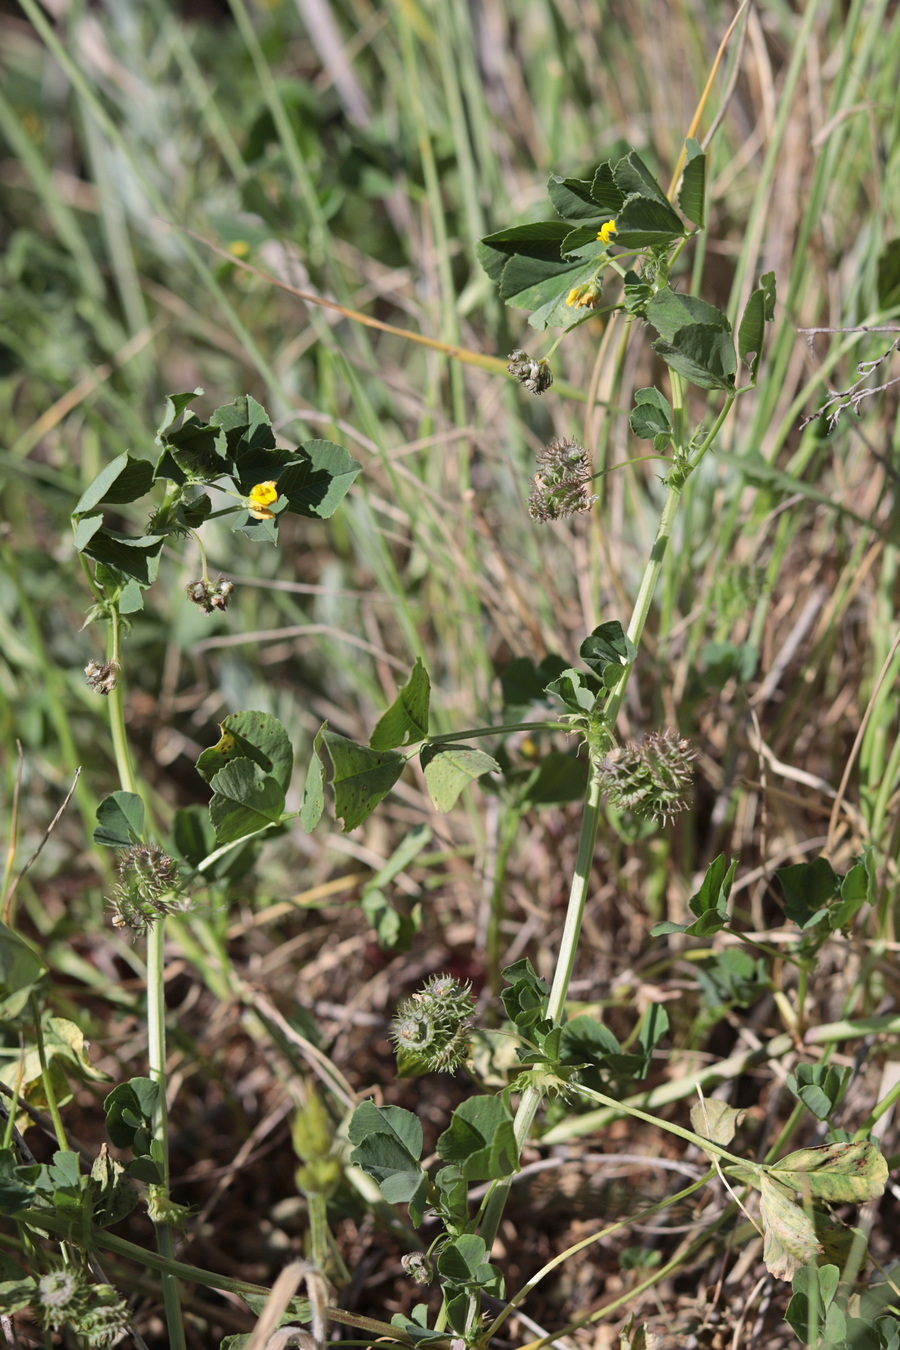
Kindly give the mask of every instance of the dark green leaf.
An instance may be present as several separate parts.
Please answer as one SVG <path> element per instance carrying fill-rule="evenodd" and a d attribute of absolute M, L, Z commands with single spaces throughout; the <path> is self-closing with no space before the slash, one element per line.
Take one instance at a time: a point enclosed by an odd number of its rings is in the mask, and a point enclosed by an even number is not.
<path fill-rule="evenodd" d="M 229 404 L 218 407 L 210 417 L 210 426 L 219 428 L 224 432 L 229 453 L 239 471 L 253 462 L 254 455 L 260 454 L 259 464 L 268 463 L 267 451 L 275 450 L 275 438 L 266 409 L 251 396 L 241 396 Z"/>
<path fill-rule="evenodd" d="M 551 175 L 547 188 L 550 201 L 559 215 L 567 221 L 592 220 L 601 221 L 603 207 L 592 197 L 592 180 L 582 180 Z"/>
<path fill-rule="evenodd" d="M 457 1164 L 468 1181 L 489 1180 L 511 1175 L 518 1167 L 518 1150 L 516 1145 L 511 1112 L 500 1097 L 483 1096 L 466 1099 L 453 1113 L 449 1128 L 438 1138 L 437 1147 L 439 1155 L 445 1162 Z"/>
<path fill-rule="evenodd" d="M 581 1014 L 570 1019 L 562 1028 L 560 1047 L 560 1059 L 567 1064 L 586 1062 L 600 1067 L 609 1056 L 621 1054 L 622 1050 L 621 1044 L 612 1032 L 603 1024 L 595 1018 L 586 1014 Z"/>
<path fill-rule="evenodd" d="M 325 440 L 313 440 L 303 444 L 285 467 L 275 477 L 279 493 L 287 498 L 287 510 L 305 517 L 330 518 L 363 468 L 342 446 Z M 254 481 L 266 481 L 262 478 Z"/>
<path fill-rule="evenodd" d="M 324 808 L 324 776 L 321 755 L 323 736 L 327 725 L 327 721 L 319 728 L 313 741 L 299 818 L 301 826 L 305 832 L 310 833 L 320 821 Z"/>
<path fill-rule="evenodd" d="M 653 387 L 639 389 L 635 395 L 635 406 L 630 415 L 630 426 L 633 433 L 638 439 L 654 439 L 659 435 L 669 436 L 673 425 L 671 408 L 667 400 L 660 391 Z"/>
<path fill-rule="evenodd" d="M 143 836 L 145 812 L 143 800 L 135 794 L 123 791 L 116 791 L 104 799 L 98 806 L 96 816 L 98 822 L 93 834 L 93 841 L 107 847 L 120 848 L 140 843 Z"/>
<path fill-rule="evenodd" d="M 360 1145 L 367 1137 L 377 1134 L 385 1134 L 395 1139 L 405 1152 L 417 1162 L 421 1155 L 424 1139 L 421 1122 L 413 1113 L 396 1106 L 379 1106 L 368 1100 L 361 1103 L 354 1111 L 348 1127 L 348 1138 L 353 1145 Z"/>
<path fill-rule="evenodd" d="M 394 1313 L 391 1318 L 391 1325 L 397 1327 L 414 1346 L 426 1345 L 430 1342 L 440 1341 L 446 1343 L 446 1328 L 439 1331 L 429 1329 L 426 1324 L 428 1310 L 426 1305 L 419 1304 L 413 1310 L 413 1317 L 420 1313 L 422 1320 L 421 1324 L 412 1321 L 402 1313 Z"/>
<path fill-rule="evenodd" d="M 508 987 L 502 990 L 501 998 L 507 1017 L 526 1034 L 543 1019 L 549 987 L 545 981 L 534 971 L 528 958 L 523 958 L 502 970 L 502 976 Z"/>
<path fill-rule="evenodd" d="M 820 1120 L 827 1120 L 839 1102 L 851 1076 L 851 1070 L 833 1065 L 800 1063 L 794 1072 L 787 1075 L 786 1084 L 790 1091 Z"/>
<path fill-rule="evenodd" d="M 587 784 L 588 764 L 585 756 L 551 750 L 539 760 L 533 768 L 519 771 L 511 777 L 518 789 L 518 799 L 523 805 L 532 806 L 556 804 L 583 800 Z"/>
<path fill-rule="evenodd" d="M 614 242 L 620 246 L 633 249 L 664 247 L 684 234 L 683 222 L 667 202 L 661 204 L 645 196 L 632 196 L 627 199 L 617 218 Z"/>
<path fill-rule="evenodd" d="M 584 311 L 568 305 L 566 301 L 572 289 L 592 283 L 596 286 L 597 255 L 592 248 L 590 257 L 585 261 L 579 254 L 556 265 L 537 264 L 529 258 L 513 257 L 504 270 L 500 288 L 501 295 L 507 304 L 532 311 L 528 321 L 531 327 L 543 332 L 547 327 L 565 327 L 584 317 Z"/>
<path fill-rule="evenodd" d="M 217 846 L 215 832 L 210 821 L 208 807 L 194 804 L 175 810 L 172 826 L 172 845 L 170 851 L 191 867 L 196 867 L 213 853 Z M 254 864 L 259 848 L 259 842 L 251 839 L 242 847 L 230 850 L 204 869 L 203 875 L 209 880 L 226 880 L 233 883 L 240 881 Z"/>
<path fill-rule="evenodd" d="M 877 882 L 873 848 L 867 844 L 860 859 L 840 882 L 840 900 L 829 907 L 827 915 L 829 926 L 832 932 L 848 930 L 853 920 L 864 904 L 875 904 Z"/>
<path fill-rule="evenodd" d="M 554 264 L 563 272 L 567 269 L 560 256 L 560 246 L 571 230 L 570 225 L 560 222 L 539 222 L 531 224 L 510 227 L 483 238 L 477 248 L 479 260 L 491 279 L 499 284 L 505 267 L 512 257 L 521 256 L 532 259 L 535 263 Z"/>
<path fill-rule="evenodd" d="M 824 917 L 827 909 L 839 894 L 840 880 L 828 860 L 821 857 L 811 861 L 777 869 L 775 873 L 785 895 L 785 916 L 803 930 L 810 927 Z"/>
<path fill-rule="evenodd" d="M 482 775 L 489 772 L 500 772 L 500 766 L 492 756 L 477 748 L 456 743 L 444 744 L 425 744 L 420 752 L 420 757 L 430 798 L 437 811 L 446 812 L 452 809 L 463 789 Z"/>
<path fill-rule="evenodd" d="M 196 397 L 201 396 L 205 391 L 201 388 L 197 388 L 191 393 L 185 393 L 171 394 L 166 397 L 164 417 L 157 430 L 157 443 L 161 444 L 165 433 Z"/>
<path fill-rule="evenodd" d="M 358 1106 L 351 1117 L 348 1131 L 350 1140 L 355 1146 L 350 1160 L 376 1179 L 386 1200 L 392 1203 L 408 1203 L 413 1224 L 421 1223 L 428 1186 L 428 1179 L 419 1162 L 423 1144 L 422 1126 L 415 1115 L 398 1107 L 380 1107 L 367 1100 Z"/>
<path fill-rule="evenodd" d="M 148 461 L 137 459 L 128 453 L 124 453 L 111 462 L 97 477 L 84 493 L 73 511 L 74 517 L 85 514 L 102 504 L 116 504 L 133 502 L 144 496 L 150 489 L 154 478 L 154 466 Z"/>
<path fill-rule="evenodd" d="M 137 1154 L 149 1153 L 152 1124 L 159 1093 L 158 1084 L 149 1078 L 137 1077 L 114 1088 L 106 1097 L 103 1104 L 108 1135 L 116 1148 L 130 1148 Z"/>
<path fill-rule="evenodd" d="M 369 747 L 359 745 L 325 728 L 322 732 L 323 740 L 333 766 L 332 785 L 335 797 L 335 815 L 344 821 L 344 832 L 348 832 L 363 822 L 387 794 L 400 777 L 406 762 L 404 757 L 395 751 L 376 751 Z"/>
<path fill-rule="evenodd" d="M 151 535 L 133 538 L 102 528 L 93 532 L 88 542 L 75 545 L 79 550 L 99 563 L 114 569 L 145 587 L 151 585 L 156 578 L 159 565 L 159 556 L 165 540 L 165 535 Z M 80 529 L 76 536 L 76 541 L 81 537 Z M 96 517 L 89 517 L 90 522 Z"/>
<path fill-rule="evenodd" d="M 588 713 L 594 708 L 600 687 L 600 683 L 594 676 L 588 676 L 570 667 L 546 686 L 546 692 L 558 698 L 569 711 L 576 713 Z"/>
<path fill-rule="evenodd" d="M 772 271 L 761 277 L 759 288 L 751 293 L 744 311 L 738 331 L 738 348 L 740 357 L 748 367 L 752 383 L 756 381 L 763 343 L 765 324 L 773 319 L 775 303 L 775 277 Z"/>
<path fill-rule="evenodd" d="M 701 885 L 697 892 L 692 895 L 689 902 L 690 909 L 698 918 L 711 911 L 716 911 L 724 917 L 727 913 L 727 906 L 738 860 L 735 855 L 727 865 L 724 854 L 719 854 L 708 867 Z"/>
<path fill-rule="evenodd" d="M 636 151 L 632 150 L 615 164 L 612 171 L 615 184 L 625 199 L 634 193 L 642 197 L 652 199 L 658 204 L 670 209 L 668 199 L 662 188 Z"/>
<path fill-rule="evenodd" d="M 519 707 L 525 708 L 533 703 L 546 701 L 546 687 L 549 681 L 561 674 L 568 667 L 564 659 L 551 653 L 538 664 L 530 657 L 523 656 L 513 659 L 500 677 L 503 705 L 504 709 Z"/>
<path fill-rule="evenodd" d="M 669 1027 L 669 1019 L 664 1005 L 659 1003 L 650 1003 L 642 1016 L 638 1033 L 638 1042 L 643 1052 L 648 1065 L 652 1052 L 668 1031 Z"/>
<path fill-rule="evenodd" d="M 480 1267 L 484 1265 L 487 1254 L 486 1245 L 483 1238 L 475 1234 L 465 1234 L 455 1239 L 442 1249 L 438 1261 L 437 1268 L 440 1275 L 455 1284 L 464 1284 L 477 1283 L 477 1273 Z"/>
<path fill-rule="evenodd" d="M 231 465 L 226 437 L 220 429 L 202 421 L 195 414 L 187 412 L 179 428 L 160 432 L 157 439 L 164 452 L 156 466 L 156 477 L 168 477 L 167 469 L 172 461 L 182 473 L 194 478 L 211 481 L 221 476 Z"/>
<path fill-rule="evenodd" d="M 638 650 L 628 637 L 619 621 L 611 620 L 601 624 L 580 644 L 579 655 L 582 661 L 609 686 L 615 683 L 621 675 L 622 669 L 633 662 Z"/>
<path fill-rule="evenodd" d="M 210 497 L 205 492 L 183 501 L 178 509 L 179 522 L 188 529 L 197 529 L 210 515 L 212 508 L 212 503 Z"/>
<path fill-rule="evenodd" d="M 34 1186 L 28 1183 L 22 1173 L 26 1173 L 26 1169 L 19 1167 L 15 1154 L 10 1148 L 0 1149 L 0 1212 L 10 1215 L 29 1206 L 34 1196 Z M 31 1167 L 28 1171 L 35 1171 Z"/>
<path fill-rule="evenodd" d="M 625 195 L 614 180 L 612 163 L 605 161 L 598 166 L 591 187 L 591 196 L 598 206 L 602 215 L 606 219 L 617 216 L 624 202 Z"/>
<path fill-rule="evenodd" d="M 877 291 L 879 307 L 885 311 L 900 304 L 900 237 L 895 237 L 886 243 L 878 258 Z"/>
<path fill-rule="evenodd" d="M 136 1180 L 150 1185 L 162 1183 L 164 1173 L 161 1166 L 147 1154 L 143 1154 L 133 1159 L 127 1166 L 128 1175 Z"/>
<path fill-rule="evenodd" d="M 209 784 L 216 774 L 235 759 L 248 759 L 258 766 L 264 774 L 273 777 L 285 792 L 289 788 L 293 765 L 293 749 L 286 731 L 278 719 L 270 714 L 257 711 L 243 711 L 228 715 L 220 725 L 222 734 L 217 744 L 202 752 L 196 763 L 197 772 Z"/>
<path fill-rule="evenodd" d="M 248 758 L 240 758 L 231 761 L 214 776 L 210 783 L 214 794 L 209 806 L 210 819 L 215 829 L 218 844 L 234 842 L 281 820 L 284 811 L 285 793 L 280 783 Z"/>
<path fill-rule="evenodd" d="M 727 316 L 714 306 L 699 298 L 673 290 L 666 285 L 657 292 L 647 306 L 646 317 L 664 340 L 675 343 L 680 333 L 687 327 L 697 324 L 720 329 L 730 335 L 731 329 Z"/>
<path fill-rule="evenodd" d="M 0 1017 L 11 1021 L 18 1016 L 27 1003 L 34 987 L 48 969 L 39 954 L 28 943 L 5 924 L 0 921 Z"/>
<path fill-rule="evenodd" d="M 699 143 L 695 138 L 688 138 L 686 143 L 687 159 L 678 198 L 680 207 L 687 217 L 701 228 L 705 222 L 706 156 Z"/>
<path fill-rule="evenodd" d="M 492 235 L 481 241 L 478 251 L 480 260 L 488 273 L 498 284 L 501 296 L 507 304 L 535 311 L 528 322 L 540 331 L 549 326 L 566 326 L 580 317 L 578 311 L 565 305 L 565 300 L 572 288 L 587 283 L 593 279 L 597 264 L 606 251 L 598 242 L 589 259 L 585 261 L 580 254 L 573 260 L 562 259 L 560 249 L 571 232 L 569 225 L 553 222 L 542 222 L 537 224 L 515 227 Z"/>
<path fill-rule="evenodd" d="M 736 362 L 733 342 L 730 335 L 719 327 L 697 323 L 679 330 L 672 343 L 660 339 L 652 344 L 653 350 L 660 355 L 669 367 L 700 388 L 733 391 Z"/>
<path fill-rule="evenodd" d="M 378 721 L 369 740 L 369 745 L 376 750 L 384 750 L 424 740 L 428 733 L 430 682 L 428 673 L 420 658 L 417 658 L 407 683 L 401 688 L 394 702 Z"/>

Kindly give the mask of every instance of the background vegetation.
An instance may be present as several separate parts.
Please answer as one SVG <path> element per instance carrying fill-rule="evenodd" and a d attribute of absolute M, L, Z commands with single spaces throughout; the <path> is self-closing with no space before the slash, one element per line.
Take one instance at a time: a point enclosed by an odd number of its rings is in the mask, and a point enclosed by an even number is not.
<path fill-rule="evenodd" d="M 117 785 L 103 704 L 84 682 L 84 665 L 105 655 L 102 629 L 81 626 L 90 600 L 71 543 L 69 512 L 101 467 L 126 449 L 149 458 L 167 392 L 203 388 L 202 412 L 249 391 L 268 407 L 285 442 L 326 436 L 348 446 L 364 471 L 332 522 L 292 521 L 277 549 L 253 548 L 225 525 L 206 539 L 211 563 L 237 585 L 228 614 L 202 615 L 183 595 L 199 568 L 192 548 L 172 549 L 124 648 L 129 723 L 149 804 L 163 827 L 176 807 L 208 799 L 193 763 L 234 709 L 271 711 L 308 747 L 320 721 L 363 742 L 419 654 L 429 666 L 442 732 L 502 717 L 499 677 L 515 656 L 574 655 L 599 618 L 628 613 L 662 500 L 654 464 L 635 465 L 604 479 L 597 511 L 558 526 L 534 526 L 525 510 L 535 451 L 555 434 L 584 441 L 600 469 L 645 452 L 628 435 L 629 392 L 654 378 L 646 344 L 633 343 L 617 385 L 599 317 L 562 342 L 552 391 L 536 401 L 504 374 L 511 349 L 544 350 L 519 311 L 505 311 L 474 256 L 477 239 L 511 221 L 543 218 L 549 172 L 583 176 L 633 143 L 666 183 L 733 9 L 721 4 L 417 1 L 192 5 L 23 1 L 0 16 L 0 183 L 4 207 L 0 331 L 4 571 L 0 586 L 0 710 L 10 842 L 21 868 L 43 839 L 80 766 L 76 793 L 17 891 L 17 922 L 51 964 L 53 1007 L 83 1028 L 106 1083 L 73 1083 L 66 1128 L 93 1155 L 104 1139 L 100 1099 L 143 1065 L 142 949 L 108 925 L 109 860 L 89 845 L 97 802 Z M 732 40 L 698 135 L 723 118 L 712 147 L 709 245 L 690 260 L 707 296 L 734 316 L 761 271 L 775 270 L 779 299 L 763 380 L 689 486 L 622 730 L 676 727 L 698 751 L 693 808 L 669 828 L 644 831 L 612 814 L 599 844 L 573 995 L 625 1040 L 648 1002 L 665 1001 L 672 1027 L 646 1085 L 655 1106 L 681 1118 L 679 1080 L 719 1065 L 728 1099 L 749 1111 L 745 1148 L 762 1157 L 793 1112 L 784 1076 L 827 1046 L 855 1074 L 841 1110 L 851 1131 L 891 1086 L 900 1023 L 842 1040 L 832 1025 L 895 1009 L 899 771 L 896 634 L 897 353 L 889 354 L 867 383 L 888 386 L 839 416 L 802 421 L 857 378 L 857 362 L 891 353 L 891 333 L 802 335 L 804 327 L 896 326 L 900 304 L 900 20 L 886 0 L 765 0 Z M 437 970 L 472 980 L 489 1024 L 499 968 L 523 955 L 550 971 L 578 833 L 574 807 L 481 786 L 439 817 L 421 787 L 402 780 L 381 811 L 349 836 L 328 823 L 269 842 L 241 880 L 169 932 L 174 1197 L 194 1210 L 180 1254 L 186 1261 L 269 1285 L 289 1255 L 302 1252 L 306 1218 L 294 1184 L 289 1122 L 301 1085 L 317 1075 L 337 1097 L 372 1090 L 419 1113 L 429 1148 L 468 1084 L 445 1075 L 397 1081 L 386 1030 L 397 999 Z M 677 1189 L 697 1158 L 651 1128 L 554 1107 L 551 1133 L 514 1193 L 500 1236 L 510 1287 L 606 1218 Z M 727 937 L 694 953 L 684 939 L 647 937 L 660 919 L 682 920 L 697 877 L 719 852 L 740 854 L 736 906 L 771 946 L 783 941 L 783 903 L 772 870 L 822 852 L 830 830 L 836 867 L 872 843 L 879 866 L 878 904 L 820 955 L 802 1027 L 791 1026 L 769 979 L 734 961 Z M 649 1294 L 640 1316 L 672 1344 L 724 1345 L 794 1335 L 780 1323 L 790 1290 L 766 1277 L 751 1227 L 736 1244 L 713 1235 Z M 701 1205 L 569 1260 L 507 1329 L 518 1345 L 622 1294 L 709 1223 Z M 329 1212 L 337 1247 L 351 1274 L 341 1301 L 372 1316 L 407 1310 L 418 1296 L 398 1265 L 408 1235 L 348 1183 Z M 195 1346 L 253 1326 L 241 1305 L 200 1290 L 186 1302 Z M 148 1345 L 166 1344 L 150 1277 L 110 1258 L 106 1273 L 129 1294 Z M 890 1187 L 865 1218 L 874 1257 L 890 1261 L 898 1197 Z M 422 849 L 362 912 L 363 891 L 414 826 Z M 581 1334 L 583 1345 L 613 1344 L 620 1313 Z M 526 770 L 543 749 L 520 737 L 504 753 Z M 389 925 L 417 929 L 407 950 L 389 948 Z M 395 330 L 466 349 L 463 362 Z M 879 1122 L 886 1155 L 898 1153 L 890 1112 Z M 149 1223 L 135 1216 L 123 1232 L 149 1246 Z M 796 1038 L 776 1059 L 764 1047 L 787 1028 Z M 500 1068 L 486 1051 L 477 1068 L 493 1082 Z M 7 1036 L 4 1053 L 14 1079 L 18 1043 Z M 365 327 L 340 306 L 391 326 Z M 28 1131 L 39 1158 L 53 1144 Z"/>

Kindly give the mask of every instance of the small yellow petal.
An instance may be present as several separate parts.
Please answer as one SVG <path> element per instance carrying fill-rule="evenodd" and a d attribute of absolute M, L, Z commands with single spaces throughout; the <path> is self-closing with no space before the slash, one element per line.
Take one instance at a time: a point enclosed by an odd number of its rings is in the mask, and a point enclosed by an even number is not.
<path fill-rule="evenodd" d="M 598 240 L 605 244 L 609 243 L 612 236 L 617 233 L 616 225 L 614 220 L 608 220 L 601 228 L 597 236 Z"/>
<path fill-rule="evenodd" d="M 249 494 L 249 500 L 261 506 L 268 506 L 278 498 L 278 491 L 274 479 L 254 485 Z"/>
<path fill-rule="evenodd" d="M 248 242 L 244 240 L 233 240 L 228 247 L 228 251 L 234 256 L 238 258 L 243 258 L 247 256 L 251 250 Z"/>
<path fill-rule="evenodd" d="M 247 497 L 247 505 L 250 515 L 256 520 L 265 520 L 273 518 L 275 513 L 267 508 L 278 499 L 279 494 L 274 479 L 254 485 Z"/>

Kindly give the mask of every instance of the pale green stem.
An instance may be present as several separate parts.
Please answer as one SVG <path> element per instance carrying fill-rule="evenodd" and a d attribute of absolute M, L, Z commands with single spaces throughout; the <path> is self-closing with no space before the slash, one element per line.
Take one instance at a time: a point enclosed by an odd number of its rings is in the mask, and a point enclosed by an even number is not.
<path fill-rule="evenodd" d="M 867 1134 L 873 1127 L 894 1105 L 900 1098 L 900 1081 L 897 1081 L 881 1100 L 877 1102 L 861 1126 L 854 1135 L 855 1140 L 864 1139 Z"/>
<path fill-rule="evenodd" d="M 150 928 L 147 939 L 147 991 L 148 1073 L 159 1089 L 153 1124 L 153 1137 L 157 1147 L 162 1179 L 159 1189 L 164 1200 L 169 1198 L 168 1130 L 165 1065 L 166 1061 L 164 971 L 165 918 L 161 918 Z M 111 732 L 119 777 L 122 790 L 135 793 L 136 784 L 130 756 L 124 717 L 123 682 L 120 676 L 108 697 Z M 177 1281 L 171 1274 L 162 1273 L 161 1283 L 171 1350 L 187 1350 Z M 157 1249 L 162 1257 L 173 1258 L 174 1250 L 170 1224 L 163 1222 L 154 1224 Z M 120 617 L 117 609 L 112 607 L 110 630 L 110 659 L 119 663 Z"/>
<path fill-rule="evenodd" d="M 650 610 L 653 594 L 659 577 L 682 490 L 682 484 L 669 482 L 657 533 L 639 588 L 627 634 L 634 646 L 638 648 Z M 618 681 L 611 691 L 604 711 L 607 728 L 613 730 L 623 700 L 631 668 L 628 664 L 623 669 Z"/>
<path fill-rule="evenodd" d="M 169 1197 L 169 1157 L 166 1088 L 166 1050 L 164 984 L 164 956 L 165 918 L 161 917 L 149 930 L 147 938 L 147 990 L 148 1074 L 159 1088 L 153 1123 L 154 1154 L 163 1176 L 157 1188 L 166 1202 Z M 171 1273 L 161 1272 L 161 1282 L 170 1347 L 174 1350 L 187 1350 L 177 1280 Z M 164 1215 L 163 1221 L 154 1224 L 157 1249 L 160 1255 L 169 1259 L 174 1259 L 172 1230 Z"/>
<path fill-rule="evenodd" d="M 590 876 L 598 827 L 601 790 L 598 772 L 594 768 L 590 775 L 577 856 L 555 974 L 548 1001 L 547 1017 L 556 1022 L 561 1019 L 575 958 Z M 488 1197 L 480 1230 L 489 1251 L 493 1244 L 512 1181 L 512 1176 L 497 1182 Z M 542 1098 L 540 1089 L 530 1084 L 523 1093 L 514 1120 L 514 1133 L 519 1153 L 527 1139 Z"/>
<path fill-rule="evenodd" d="M 329 1251 L 327 1216 L 327 1202 L 323 1193 L 318 1191 L 307 1191 L 305 1195 L 309 1222 L 310 1244 L 310 1257 L 317 1270 L 324 1274 L 328 1263 Z"/>
<path fill-rule="evenodd" d="M 123 680 L 120 659 L 120 618 L 117 608 L 113 607 L 110 620 L 109 659 L 120 666 L 119 674 L 107 699 L 109 712 L 110 728 L 115 758 L 121 789 L 136 794 L 136 786 L 128 744 L 124 715 Z"/>
<path fill-rule="evenodd" d="M 711 1140 L 670 1121 L 664 1121 L 639 1109 L 594 1090 L 575 1084 L 572 1089 L 583 1096 L 612 1108 L 617 1112 L 643 1121 L 677 1136 L 710 1155 L 715 1155 L 731 1164 L 738 1165 L 749 1170 L 762 1170 L 759 1166 L 731 1153 Z"/>

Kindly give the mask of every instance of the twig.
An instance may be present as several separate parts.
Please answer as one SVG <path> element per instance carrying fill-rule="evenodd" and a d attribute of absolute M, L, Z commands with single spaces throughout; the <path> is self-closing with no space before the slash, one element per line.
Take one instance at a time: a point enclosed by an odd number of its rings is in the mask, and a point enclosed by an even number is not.
<path fill-rule="evenodd" d="M 829 390 L 828 397 L 820 407 L 800 422 L 800 430 L 827 412 L 829 430 L 833 430 L 843 410 L 850 406 L 858 415 L 863 400 L 900 382 L 899 375 L 880 385 L 862 388 L 864 383 L 892 353 L 900 349 L 900 336 L 879 357 L 857 363 L 857 379 L 844 390 Z M 813 352 L 815 335 L 821 333 L 885 333 L 900 334 L 900 329 L 894 326 L 862 326 L 848 327 L 826 327 L 800 328 L 799 332 L 806 334 L 809 348 Z"/>

